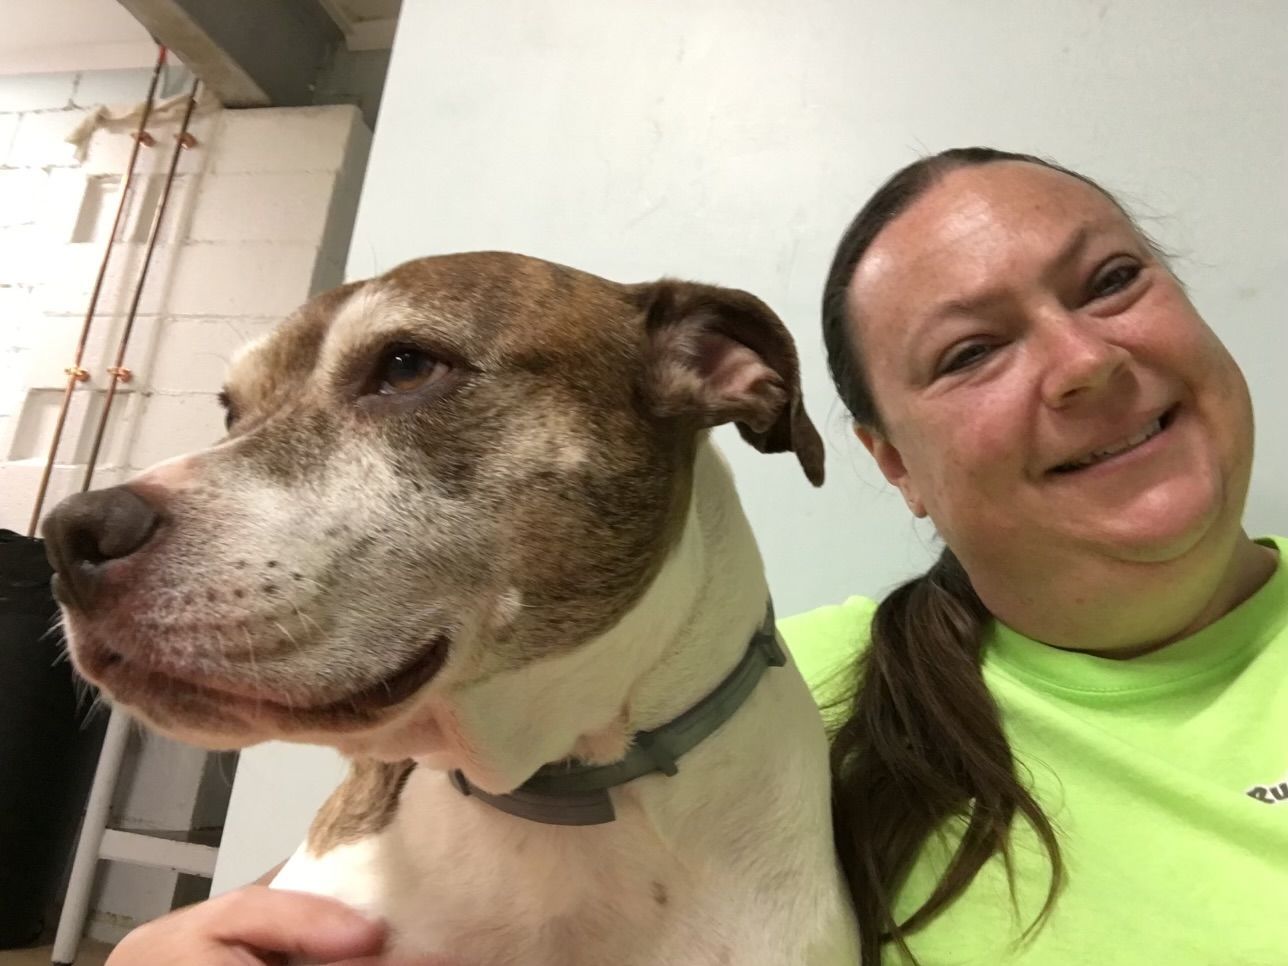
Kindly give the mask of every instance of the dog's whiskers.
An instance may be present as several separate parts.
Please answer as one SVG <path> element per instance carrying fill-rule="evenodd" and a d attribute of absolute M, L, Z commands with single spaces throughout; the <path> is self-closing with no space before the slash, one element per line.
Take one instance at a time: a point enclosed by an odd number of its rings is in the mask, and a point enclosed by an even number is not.
<path fill-rule="evenodd" d="M 87 728 L 95 712 L 100 708 L 107 708 L 106 702 L 102 694 L 94 689 L 90 682 L 73 671 L 72 683 L 75 696 L 75 712 L 81 716 L 81 730 Z M 68 660 L 70 656 L 64 653 L 59 660 Z"/>
<path fill-rule="evenodd" d="M 257 715 L 262 709 L 262 681 L 256 661 L 254 640 L 248 629 L 243 624 L 242 629 L 246 639 L 246 646 L 252 681 L 255 687 L 255 708 Z"/>
<path fill-rule="evenodd" d="M 321 625 L 313 618 L 305 614 L 295 602 L 292 600 L 289 602 L 298 620 L 304 625 L 311 625 L 316 631 L 319 637 L 325 637 L 325 632 Z"/>
<path fill-rule="evenodd" d="M 61 611 L 58 611 L 51 620 L 49 628 L 38 638 L 42 642 L 56 635 L 62 636 L 65 644 L 66 637 L 64 629 L 65 625 Z"/>
<path fill-rule="evenodd" d="M 305 646 L 299 641 L 279 622 L 274 622 L 283 635 L 284 640 L 288 642 L 294 649 L 297 654 L 305 654 Z M 307 620 L 294 604 L 291 605 L 295 609 L 297 616 L 302 622 Z M 319 625 L 318 630 L 322 631 Z"/>
<path fill-rule="evenodd" d="M 302 582 L 311 584 L 319 590 L 325 590 L 326 588 L 324 584 L 316 579 L 302 574 L 293 574 L 292 579 L 298 582 Z"/>
<path fill-rule="evenodd" d="M 84 712 L 81 722 L 81 729 L 86 730 L 90 725 L 94 717 L 99 711 L 109 712 L 109 705 L 101 692 L 93 692 L 93 696 Z M 78 712 L 80 709 L 80 702 L 90 696 L 91 692 L 87 682 L 82 682 L 83 688 L 80 693 L 80 698 L 78 702 Z"/>
<path fill-rule="evenodd" d="M 294 646 L 297 650 L 301 650 L 301 645 L 296 640 L 287 627 L 279 621 L 275 620 L 271 622 L 280 632 L 285 640 Z"/>

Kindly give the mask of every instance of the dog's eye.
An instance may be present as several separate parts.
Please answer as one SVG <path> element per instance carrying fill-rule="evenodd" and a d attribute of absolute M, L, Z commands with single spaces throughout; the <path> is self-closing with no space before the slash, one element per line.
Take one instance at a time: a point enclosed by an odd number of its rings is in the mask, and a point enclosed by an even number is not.
<path fill-rule="evenodd" d="M 450 368 L 447 364 L 420 350 L 412 348 L 402 347 L 387 352 L 377 373 L 379 381 L 376 393 L 387 395 L 412 392 L 425 386 L 449 372 Z"/>

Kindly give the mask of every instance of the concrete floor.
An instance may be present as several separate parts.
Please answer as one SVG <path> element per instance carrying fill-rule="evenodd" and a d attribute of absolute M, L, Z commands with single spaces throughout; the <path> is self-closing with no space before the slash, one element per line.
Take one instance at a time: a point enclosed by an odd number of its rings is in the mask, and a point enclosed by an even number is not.
<path fill-rule="evenodd" d="M 50 966 L 52 947 L 44 946 L 18 950 L 0 950 L 0 966 Z M 87 939 L 82 942 L 75 966 L 103 966 L 113 947 Z"/>

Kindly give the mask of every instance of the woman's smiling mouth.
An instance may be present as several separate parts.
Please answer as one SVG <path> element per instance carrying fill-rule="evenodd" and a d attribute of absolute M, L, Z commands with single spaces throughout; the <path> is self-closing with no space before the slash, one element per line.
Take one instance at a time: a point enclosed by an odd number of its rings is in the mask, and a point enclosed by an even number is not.
<path fill-rule="evenodd" d="M 1138 448 L 1153 439 L 1170 426 L 1174 418 L 1177 407 L 1174 406 L 1155 418 L 1135 433 L 1108 446 L 1094 450 L 1082 456 L 1055 466 L 1048 472 L 1060 474 L 1074 473 L 1099 464 Z"/>

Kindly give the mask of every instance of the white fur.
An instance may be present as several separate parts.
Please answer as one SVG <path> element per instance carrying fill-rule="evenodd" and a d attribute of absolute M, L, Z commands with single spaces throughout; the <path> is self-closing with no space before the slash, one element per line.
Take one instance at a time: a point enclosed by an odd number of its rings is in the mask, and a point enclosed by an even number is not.
<path fill-rule="evenodd" d="M 437 698 L 401 727 L 433 734 L 433 751 L 409 777 L 392 823 L 378 834 L 315 856 L 302 846 L 279 875 L 273 886 L 331 895 L 390 921 L 399 953 L 437 953 L 469 966 L 846 966 L 857 963 L 857 942 L 831 844 L 826 746 L 819 714 L 795 666 L 769 670 L 749 700 L 723 728 L 681 759 L 677 777 L 648 776 L 612 792 L 618 818 L 611 824 L 586 828 L 550 827 L 505 814 L 456 792 L 443 770 L 461 767 L 475 784 L 498 793 L 511 790 L 542 764 L 581 748 L 624 748 L 625 735 L 669 721 L 714 688 L 740 658 L 763 615 L 767 592 L 761 561 L 725 464 L 708 442 L 702 444 L 695 469 L 694 497 L 679 545 L 636 607 L 614 629 L 580 648 Z"/>
<path fill-rule="evenodd" d="M 233 353 L 229 365 L 230 371 L 245 365 L 245 360 L 258 353 L 267 345 L 271 338 L 271 334 L 263 334 L 239 346 Z"/>

